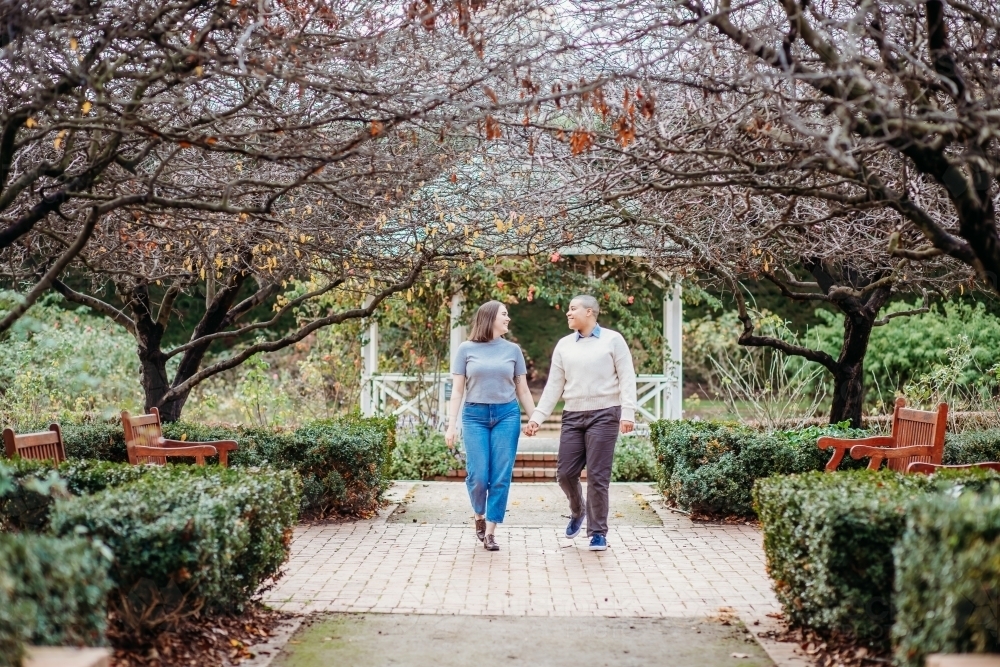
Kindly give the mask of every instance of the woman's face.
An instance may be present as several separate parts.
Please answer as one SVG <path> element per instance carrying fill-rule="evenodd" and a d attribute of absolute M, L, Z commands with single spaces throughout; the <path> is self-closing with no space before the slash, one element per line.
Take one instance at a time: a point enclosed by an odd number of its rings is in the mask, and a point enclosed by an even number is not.
<path fill-rule="evenodd" d="M 498 338 L 508 333 L 509 329 L 510 318 L 507 310 L 505 306 L 501 305 L 498 311 L 495 319 L 493 328 L 494 338 Z"/>

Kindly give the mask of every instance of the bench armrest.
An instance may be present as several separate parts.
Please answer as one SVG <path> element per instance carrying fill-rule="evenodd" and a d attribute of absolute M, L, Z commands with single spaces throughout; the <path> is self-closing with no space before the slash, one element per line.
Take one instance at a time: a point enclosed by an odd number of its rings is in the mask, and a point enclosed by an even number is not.
<path fill-rule="evenodd" d="M 238 449 L 238 442 L 231 440 L 199 442 L 180 441 L 161 438 L 157 439 L 161 446 L 171 448 L 198 445 L 205 445 L 213 447 L 217 450 L 219 458 L 219 464 L 223 467 L 227 467 L 228 463 L 228 452 Z"/>
<path fill-rule="evenodd" d="M 891 446 L 895 440 L 890 436 L 874 436 L 856 439 L 841 438 L 833 436 L 823 436 L 818 439 L 817 444 L 818 448 L 823 449 L 834 449 L 833 455 L 825 467 L 826 471 L 831 472 L 835 471 L 841 462 L 846 452 L 854 447 L 859 445 L 878 446 Z"/>
<path fill-rule="evenodd" d="M 915 456 L 932 456 L 935 449 L 931 446 L 913 446 L 893 448 L 876 447 L 861 445 L 850 448 L 851 458 L 858 459 L 865 457 L 878 457 L 884 459 L 892 459 L 905 458 Z"/>
<path fill-rule="evenodd" d="M 199 445 L 201 444 L 178 447 L 154 447 L 139 445 L 132 445 L 130 448 L 133 455 L 138 456 L 172 457 L 183 456 L 191 456 L 195 458 L 198 465 L 204 465 L 206 456 L 214 456 L 219 453 L 215 448 L 209 445 Z"/>

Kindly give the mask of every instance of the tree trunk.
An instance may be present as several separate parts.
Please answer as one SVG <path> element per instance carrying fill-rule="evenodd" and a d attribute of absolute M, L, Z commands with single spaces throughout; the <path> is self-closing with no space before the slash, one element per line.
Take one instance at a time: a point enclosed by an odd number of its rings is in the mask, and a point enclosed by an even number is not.
<path fill-rule="evenodd" d="M 834 375 L 834 396 L 829 420 L 832 425 L 846 420 L 850 421 L 852 427 L 860 428 L 862 424 L 862 410 L 864 395 L 864 380 L 863 361 L 855 363 L 840 365 Z"/>
<path fill-rule="evenodd" d="M 834 371 L 834 392 L 830 415 L 830 423 L 838 423 L 845 420 L 850 421 L 852 427 L 860 428 L 862 424 L 862 409 L 865 395 L 864 386 L 864 362 L 872 330 L 879 311 L 892 292 L 887 288 L 878 288 L 869 295 L 866 303 L 860 307 L 851 307 L 857 304 L 839 304 L 845 315 L 843 344 Z"/>
<path fill-rule="evenodd" d="M 166 360 L 163 354 L 157 349 L 151 350 L 140 345 L 138 352 L 140 363 L 140 380 L 144 395 L 144 405 L 147 412 L 153 407 L 158 407 L 162 422 L 173 422 L 179 419 L 184 405 L 188 397 L 187 393 L 164 404 L 160 405 L 163 398 L 171 388 L 166 369 Z"/>

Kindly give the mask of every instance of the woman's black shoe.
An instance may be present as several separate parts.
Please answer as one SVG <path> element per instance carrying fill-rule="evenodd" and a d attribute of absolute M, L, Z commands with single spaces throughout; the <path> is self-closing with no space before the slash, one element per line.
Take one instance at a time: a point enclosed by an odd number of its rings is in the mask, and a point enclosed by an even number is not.
<path fill-rule="evenodd" d="M 486 534 L 483 544 L 485 549 L 491 551 L 499 551 L 500 549 L 499 545 L 496 542 L 493 534 Z"/>

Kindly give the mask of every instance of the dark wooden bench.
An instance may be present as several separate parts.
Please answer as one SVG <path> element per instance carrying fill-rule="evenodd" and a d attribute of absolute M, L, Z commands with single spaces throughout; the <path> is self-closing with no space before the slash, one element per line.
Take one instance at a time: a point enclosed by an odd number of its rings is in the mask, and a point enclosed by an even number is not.
<path fill-rule="evenodd" d="M 6 456 L 11 459 L 18 457 L 36 460 L 52 460 L 56 465 L 66 460 L 66 454 L 59 425 L 52 423 L 47 431 L 21 434 L 19 435 L 9 428 L 4 429 L 3 434 Z"/>
<path fill-rule="evenodd" d="M 132 465 L 145 464 L 165 465 L 168 457 L 193 457 L 197 465 L 204 465 L 206 456 L 219 456 L 219 464 L 225 468 L 228 464 L 228 453 L 239 448 L 235 441 L 229 440 L 200 443 L 167 439 L 162 436 L 162 426 L 158 409 L 153 406 L 149 414 L 131 416 L 128 411 L 122 411 L 122 419 L 129 461 Z"/>

